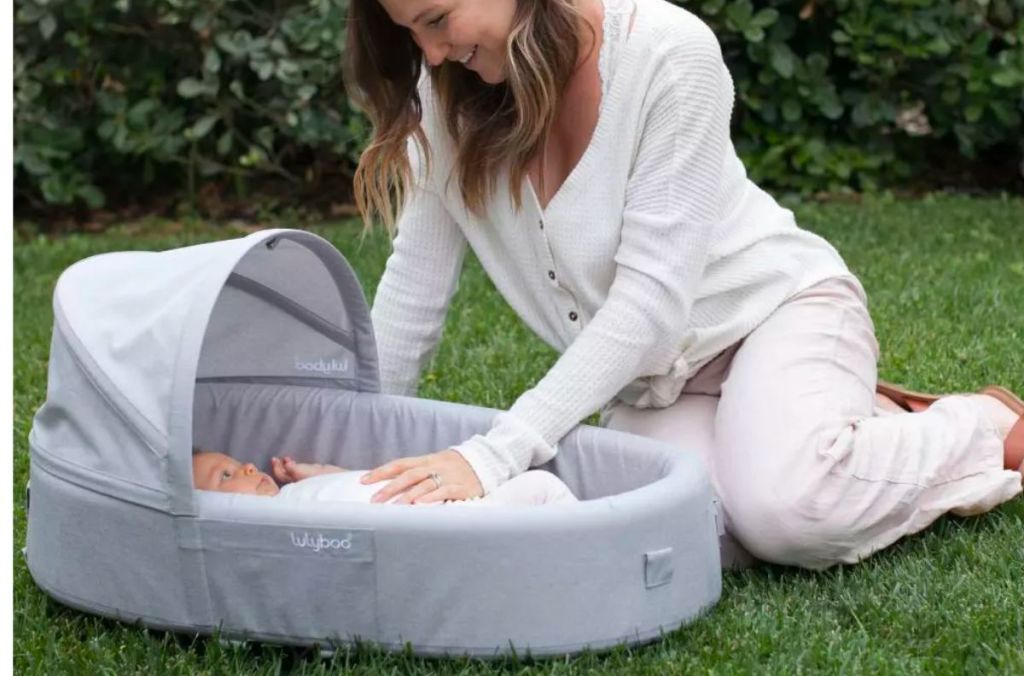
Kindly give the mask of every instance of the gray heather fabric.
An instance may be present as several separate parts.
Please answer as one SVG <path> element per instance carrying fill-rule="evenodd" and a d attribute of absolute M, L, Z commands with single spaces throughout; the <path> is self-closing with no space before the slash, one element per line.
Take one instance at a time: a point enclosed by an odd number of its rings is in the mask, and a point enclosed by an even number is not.
<path fill-rule="evenodd" d="M 193 517 L 174 517 L 164 510 L 152 509 L 114 498 L 90 488 L 88 478 L 71 479 L 62 465 L 47 463 L 34 453 L 30 464 L 31 486 L 26 543 L 26 563 L 36 583 L 55 598 L 78 608 L 129 621 L 140 619 L 151 626 L 205 627 L 208 632 L 213 626 L 200 552 L 180 547 L 180 541 L 187 540 L 189 532 L 197 530 Z"/>
<path fill-rule="evenodd" d="M 714 500 L 698 459 L 662 443 L 584 426 L 570 432 L 545 468 L 559 475 L 582 501 L 571 505 L 473 508 L 453 504 L 438 508 L 327 503 L 297 506 L 265 497 L 193 491 L 190 450 L 194 444 L 265 465 L 272 454 L 285 454 L 357 468 L 370 468 L 397 456 L 435 451 L 488 429 L 496 410 L 379 394 L 375 345 L 362 289 L 341 255 L 322 238 L 296 231 L 268 231 L 240 239 L 158 253 L 132 252 L 93 257 L 71 267 L 57 284 L 47 401 L 37 414 L 30 437 L 32 487 L 26 551 L 29 570 L 41 588 L 70 606 L 159 628 L 298 644 L 342 645 L 361 637 L 398 650 L 408 643 L 419 654 L 558 654 L 651 640 L 693 618 L 717 600 L 721 586 Z"/>

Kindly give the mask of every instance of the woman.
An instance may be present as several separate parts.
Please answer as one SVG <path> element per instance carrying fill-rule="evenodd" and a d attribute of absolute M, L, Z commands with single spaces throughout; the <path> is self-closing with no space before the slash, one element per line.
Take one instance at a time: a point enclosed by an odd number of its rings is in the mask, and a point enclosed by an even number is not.
<path fill-rule="evenodd" d="M 356 170 L 356 196 L 367 223 L 375 211 L 392 228 L 391 189 L 403 204 L 394 245 L 373 306 L 384 390 L 414 395 L 421 367 L 436 346 L 468 243 L 496 286 L 526 324 L 562 354 L 548 373 L 495 420 L 491 429 L 451 449 L 382 465 L 364 481 L 388 481 L 374 499 L 425 502 L 478 496 L 553 456 L 558 439 L 598 408 L 608 426 L 660 438 L 701 453 L 724 508 L 727 529 L 757 558 L 814 568 L 858 560 L 950 512 L 981 513 L 1020 493 L 1024 443 L 1023 403 L 1003 392 L 912 401 L 924 411 L 909 414 L 875 393 L 878 351 L 863 289 L 828 242 L 796 226 L 792 215 L 748 179 L 729 138 L 733 86 L 714 34 L 692 14 L 663 0 L 351 0 L 347 50 L 349 94 L 369 113 L 375 133 Z"/>

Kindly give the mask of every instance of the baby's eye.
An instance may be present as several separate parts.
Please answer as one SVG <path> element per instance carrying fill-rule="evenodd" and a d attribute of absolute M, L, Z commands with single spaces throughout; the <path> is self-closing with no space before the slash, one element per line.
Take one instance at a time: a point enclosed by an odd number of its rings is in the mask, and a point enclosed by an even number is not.
<path fill-rule="evenodd" d="M 221 475 L 221 481 L 225 481 L 230 479 L 231 477 L 231 471 L 229 470 L 224 470 Z"/>
<path fill-rule="evenodd" d="M 440 25 L 446 18 L 448 14 L 443 14 L 435 19 L 429 22 L 428 25 L 432 27 L 436 27 Z"/>

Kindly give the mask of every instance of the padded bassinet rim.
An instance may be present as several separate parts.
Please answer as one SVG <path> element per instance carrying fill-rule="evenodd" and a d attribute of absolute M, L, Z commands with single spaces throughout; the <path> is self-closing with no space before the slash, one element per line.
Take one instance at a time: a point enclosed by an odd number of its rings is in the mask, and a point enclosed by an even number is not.
<path fill-rule="evenodd" d="M 577 529 L 650 518 L 675 502 L 683 500 L 703 488 L 703 468 L 693 455 L 680 453 L 667 460 L 667 473 L 656 481 L 622 493 L 572 503 L 523 506 L 489 505 L 484 509 L 474 505 L 446 504 L 444 519 L 438 519 L 433 507 L 418 505 L 382 505 L 335 501 L 289 503 L 262 496 L 196 490 L 197 518 L 201 520 L 236 521 L 253 524 L 305 527 L 320 527 L 373 525 L 378 528 L 389 525 L 397 529 L 411 528 L 419 532 L 458 532 L 467 527 L 507 528 L 513 530 L 525 529 L 534 532 L 572 527 Z"/>
<path fill-rule="evenodd" d="M 261 496 L 233 495 L 198 490 L 199 511 L 196 518 L 200 520 L 228 521 L 253 525 L 332 528 L 337 527 L 413 530 L 418 533 L 455 534 L 470 528 L 488 528 L 492 534 L 540 533 L 572 528 L 579 532 L 592 528 L 599 531 L 611 525 L 656 517 L 673 503 L 679 489 L 684 488 L 666 477 L 654 483 L 622 494 L 568 504 L 533 505 L 528 507 L 497 505 L 484 508 L 473 505 L 450 504 L 439 507 L 416 505 L 376 505 L 328 501 L 295 505 L 278 503 Z M 437 508 L 446 510 L 443 519 L 434 513 Z"/>

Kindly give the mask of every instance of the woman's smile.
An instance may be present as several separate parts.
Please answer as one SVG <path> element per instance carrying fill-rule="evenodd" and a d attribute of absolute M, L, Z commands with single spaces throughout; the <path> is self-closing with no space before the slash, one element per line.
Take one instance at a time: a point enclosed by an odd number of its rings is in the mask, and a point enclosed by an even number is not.
<path fill-rule="evenodd" d="M 474 57 L 475 57 L 478 50 L 478 45 L 475 45 L 470 51 L 469 53 L 458 61 L 467 67 Z"/>

